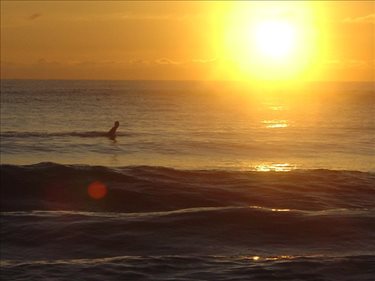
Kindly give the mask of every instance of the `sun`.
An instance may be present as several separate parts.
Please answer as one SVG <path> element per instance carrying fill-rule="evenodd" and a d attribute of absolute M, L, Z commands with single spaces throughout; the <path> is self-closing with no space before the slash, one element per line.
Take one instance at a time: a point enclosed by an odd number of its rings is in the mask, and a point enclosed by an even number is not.
<path fill-rule="evenodd" d="M 268 58 L 276 60 L 285 59 L 289 56 L 293 56 L 293 52 L 297 47 L 297 28 L 291 23 L 286 21 L 276 20 L 266 20 L 258 22 L 256 25 L 255 23 L 254 29 L 251 35 L 255 46 L 256 51 L 265 58 Z"/>
<path fill-rule="evenodd" d="M 248 2 L 243 3 L 235 3 L 233 9 L 228 9 L 226 17 L 221 19 L 223 34 L 221 41 L 216 41 L 221 56 L 226 61 L 221 66 L 230 78 L 269 80 L 298 80 L 311 74 L 314 67 L 314 60 L 320 48 L 317 40 L 315 23 L 313 13 L 306 3 L 296 3 L 267 1 L 263 2 Z"/>

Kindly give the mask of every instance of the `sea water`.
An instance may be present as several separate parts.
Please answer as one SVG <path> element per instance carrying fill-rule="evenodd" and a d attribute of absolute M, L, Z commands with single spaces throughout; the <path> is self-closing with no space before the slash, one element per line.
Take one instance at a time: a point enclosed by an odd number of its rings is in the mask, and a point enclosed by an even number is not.
<path fill-rule="evenodd" d="M 4 80 L 1 85 L 1 154 L 3 163 L 14 164 L 29 164 L 47 161 L 68 164 L 82 164 L 112 166 L 145 165 L 189 169 L 209 169 L 252 170 L 279 164 L 302 169 L 329 169 L 375 171 L 374 151 L 375 113 L 374 83 L 316 83 L 307 87 L 290 97 L 283 89 L 263 92 L 249 87 L 240 87 L 234 82 L 179 82 L 157 81 L 40 81 Z M 108 131 L 116 120 L 121 122 L 115 142 L 101 135 Z"/>
<path fill-rule="evenodd" d="M 162 81 L 64 81 L 2 80 L 1 85 L 1 270 L 6 279 L 19 280 L 53 279 L 58 280 L 367 280 L 375 279 L 375 99 L 373 82 L 316 82 L 293 88 L 284 87 L 274 88 L 230 82 Z M 115 121 L 120 122 L 116 140 L 109 139 L 105 135 Z"/>

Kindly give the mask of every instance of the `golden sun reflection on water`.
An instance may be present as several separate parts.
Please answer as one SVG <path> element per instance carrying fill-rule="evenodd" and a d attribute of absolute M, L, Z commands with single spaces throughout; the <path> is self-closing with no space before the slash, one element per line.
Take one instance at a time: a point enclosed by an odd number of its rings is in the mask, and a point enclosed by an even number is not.
<path fill-rule="evenodd" d="M 263 120 L 262 123 L 266 125 L 264 126 L 267 128 L 285 128 L 289 126 L 288 124 L 288 120 Z"/>
<path fill-rule="evenodd" d="M 272 212 L 289 212 L 292 210 L 290 209 L 271 209 Z"/>
<path fill-rule="evenodd" d="M 287 260 L 294 259 L 298 258 L 298 256 L 282 255 L 280 256 L 267 257 L 255 256 L 247 256 L 243 257 L 244 259 L 254 261 L 270 261 Z"/>
<path fill-rule="evenodd" d="M 279 172 L 288 172 L 296 169 L 296 165 L 293 165 L 289 163 L 274 163 L 272 164 L 262 164 L 255 166 L 255 170 L 257 171 L 266 172 L 274 171 Z"/>
<path fill-rule="evenodd" d="M 281 111 L 286 110 L 286 107 L 285 106 L 273 105 L 268 107 L 270 108 L 269 109 L 273 110 L 274 111 Z"/>

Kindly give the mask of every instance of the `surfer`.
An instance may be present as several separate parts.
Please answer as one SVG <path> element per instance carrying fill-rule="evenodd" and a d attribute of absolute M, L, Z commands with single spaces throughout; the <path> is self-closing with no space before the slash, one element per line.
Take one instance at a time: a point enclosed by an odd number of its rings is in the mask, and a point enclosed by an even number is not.
<path fill-rule="evenodd" d="M 119 126 L 119 121 L 116 121 L 114 124 L 114 125 L 109 131 L 107 134 L 107 136 L 111 139 L 115 139 L 116 137 L 116 131 Z"/>

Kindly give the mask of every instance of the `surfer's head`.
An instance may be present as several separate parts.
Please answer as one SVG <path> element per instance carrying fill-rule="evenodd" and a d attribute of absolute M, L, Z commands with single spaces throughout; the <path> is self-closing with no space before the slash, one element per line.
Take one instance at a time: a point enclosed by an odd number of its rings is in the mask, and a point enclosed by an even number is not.
<path fill-rule="evenodd" d="M 114 125 L 116 126 L 114 127 L 119 127 L 119 123 L 120 125 L 119 121 L 115 121 Z"/>

